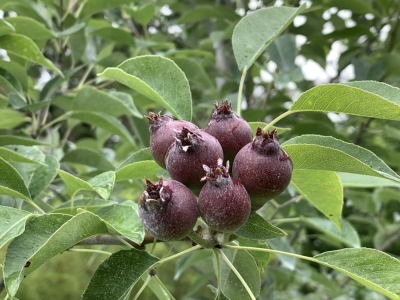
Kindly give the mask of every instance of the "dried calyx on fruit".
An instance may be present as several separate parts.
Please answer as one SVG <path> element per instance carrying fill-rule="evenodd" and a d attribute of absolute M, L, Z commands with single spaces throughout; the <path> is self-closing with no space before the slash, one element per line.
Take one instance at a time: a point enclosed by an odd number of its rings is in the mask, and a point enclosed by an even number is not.
<path fill-rule="evenodd" d="M 157 183 L 153 183 L 146 179 L 146 189 L 139 198 L 138 205 L 139 216 L 146 230 L 157 239 L 165 241 L 174 241 L 179 240 L 187 236 L 192 230 L 197 220 L 198 212 L 196 197 L 186 186 L 174 180 L 164 180 L 161 178 Z"/>
<path fill-rule="evenodd" d="M 199 189 L 203 184 L 200 179 L 204 176 L 203 164 L 208 165 L 214 164 L 217 159 L 224 156 L 222 149 L 217 139 L 210 135 L 199 130 L 193 131 L 183 126 L 182 130 L 175 130 L 176 134 L 176 141 L 169 148 L 166 158 L 166 168 L 172 179 L 176 180 L 184 184 L 190 188 Z"/>
<path fill-rule="evenodd" d="M 252 132 L 248 123 L 243 119 L 233 113 L 231 104 L 225 99 L 222 104 L 215 103 L 215 108 L 210 121 L 203 130 L 216 138 L 221 144 L 224 154 L 225 160 L 233 161 L 235 156 L 240 150 L 244 146 L 252 141 Z"/>
<path fill-rule="evenodd" d="M 173 120 L 169 115 L 156 114 L 152 112 L 149 112 L 149 116 L 145 116 L 149 122 L 150 142 L 150 146 L 151 152 L 155 160 L 161 167 L 166 168 L 165 162 L 165 158 L 167 153 L 168 148 L 175 140 L 175 134 L 174 130 L 181 130 L 184 126 L 190 130 L 198 130 L 197 126 L 190 122 L 181 120 Z"/>
<path fill-rule="evenodd" d="M 222 164 L 222 159 L 218 159 L 217 166 L 211 168 L 205 165 L 203 167 L 206 172 L 206 176 L 201 180 L 208 180 L 200 192 L 198 201 L 200 214 L 205 222 L 210 228 L 220 232 L 226 232 L 230 233 L 234 232 L 246 222 L 251 212 L 251 205 L 250 198 L 246 190 L 241 183 L 231 178 L 229 174 L 229 160 L 224 168 Z"/>
<path fill-rule="evenodd" d="M 244 185 L 250 195 L 252 204 L 252 209 L 255 210 L 263 206 L 265 202 L 275 197 L 283 192 L 290 182 L 293 168 L 292 162 L 289 156 L 280 146 L 278 141 L 277 130 L 275 129 L 270 132 L 265 132 L 259 127 L 257 130 L 256 136 L 253 142 L 248 144 L 240 150 L 235 159 L 233 165 L 233 177 Z"/>

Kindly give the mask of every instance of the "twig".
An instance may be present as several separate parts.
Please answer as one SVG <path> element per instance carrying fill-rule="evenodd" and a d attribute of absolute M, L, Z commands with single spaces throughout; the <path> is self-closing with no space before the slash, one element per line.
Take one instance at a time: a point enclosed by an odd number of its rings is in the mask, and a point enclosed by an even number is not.
<path fill-rule="evenodd" d="M 275 217 L 279 210 L 287 206 L 297 202 L 301 199 L 302 196 L 300 195 L 298 196 L 296 196 L 287 201 L 282 204 L 278 206 L 274 213 L 270 216 L 269 220 L 271 220 Z"/>
<path fill-rule="evenodd" d="M 368 118 L 366 122 L 364 122 L 360 125 L 360 129 L 358 133 L 358 134 L 355 139 L 354 142 L 355 145 L 359 145 L 359 144 L 361 141 L 363 135 L 370 125 L 373 120 L 373 118 Z"/>

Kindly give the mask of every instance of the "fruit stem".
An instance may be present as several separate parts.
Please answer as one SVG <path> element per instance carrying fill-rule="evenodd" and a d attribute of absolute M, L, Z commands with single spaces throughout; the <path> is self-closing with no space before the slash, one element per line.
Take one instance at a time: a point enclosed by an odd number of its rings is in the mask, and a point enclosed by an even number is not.
<path fill-rule="evenodd" d="M 217 272 L 217 284 L 218 290 L 217 299 L 219 300 L 220 298 L 222 284 L 221 279 L 221 268 L 220 257 L 220 253 L 214 249 L 215 257 L 216 255 Z"/>
<path fill-rule="evenodd" d="M 241 282 L 244 287 L 248 293 L 252 300 L 256 300 L 251 290 L 247 284 L 246 282 L 238 271 L 234 266 L 229 260 L 227 256 L 221 250 L 217 249 L 214 250 L 217 251 L 228 265 L 238 278 Z"/>
<path fill-rule="evenodd" d="M 161 264 L 174 259 L 179 257 L 187 253 L 197 250 L 201 249 L 202 247 L 201 245 L 197 245 L 190 248 L 178 253 L 163 259 L 158 262 L 158 264 Z"/>
<path fill-rule="evenodd" d="M 68 251 L 81 252 L 85 252 L 101 254 L 110 256 L 113 254 L 110 252 L 94 249 L 78 249 L 70 248 L 72 249 L 68 249 Z"/>
<path fill-rule="evenodd" d="M 237 109 L 237 116 L 241 116 L 241 107 L 242 97 L 244 81 L 246 77 L 247 71 L 247 67 L 245 67 L 242 74 L 240 82 L 238 94 Z"/>
<path fill-rule="evenodd" d="M 137 300 L 140 295 L 146 287 L 150 281 L 152 276 L 148 275 L 148 276 L 143 284 L 139 290 L 134 297 L 133 300 Z"/>
<path fill-rule="evenodd" d="M 217 243 L 216 241 L 212 240 L 204 239 L 200 236 L 194 231 L 190 231 L 188 235 L 187 235 L 192 241 L 201 246 L 204 248 L 213 248 Z"/>
<path fill-rule="evenodd" d="M 263 128 L 263 131 L 267 131 L 269 129 L 276 123 L 285 117 L 291 114 L 297 112 L 295 111 L 290 111 L 290 110 L 282 114 L 273 120 L 267 125 Z"/>
<path fill-rule="evenodd" d="M 169 297 L 169 299 L 174 300 L 176 300 L 173 296 L 169 291 L 167 287 L 164 285 L 157 275 L 153 276 L 157 281 L 160 286 L 166 293 Z"/>

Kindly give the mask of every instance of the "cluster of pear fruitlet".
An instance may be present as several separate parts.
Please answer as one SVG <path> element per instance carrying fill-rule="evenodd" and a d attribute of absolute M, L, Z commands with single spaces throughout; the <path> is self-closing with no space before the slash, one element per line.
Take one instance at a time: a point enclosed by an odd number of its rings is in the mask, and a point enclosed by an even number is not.
<path fill-rule="evenodd" d="M 231 105 L 226 99 L 220 106 L 217 102 L 210 121 L 204 129 L 200 129 L 195 125 L 187 121 L 177 121 L 168 116 L 150 112 L 148 117 L 149 123 L 151 153 L 158 164 L 167 170 L 172 179 L 168 180 L 159 179 L 155 184 L 146 179 L 146 189 L 142 194 L 138 202 L 139 214 L 145 229 L 157 239 L 165 241 L 174 241 L 182 239 L 190 233 L 197 221 L 199 214 L 212 231 L 224 233 L 233 233 L 246 222 L 252 210 L 257 210 L 269 200 L 283 192 L 290 182 L 293 166 L 290 157 L 279 145 L 276 129 L 266 133 L 259 127 L 253 141 L 251 128 L 247 122 L 233 113 Z M 229 161 L 233 161 L 232 178 L 229 172 Z M 225 157 L 226 165 L 222 165 Z M 195 192 L 198 196 L 197 202 Z"/>

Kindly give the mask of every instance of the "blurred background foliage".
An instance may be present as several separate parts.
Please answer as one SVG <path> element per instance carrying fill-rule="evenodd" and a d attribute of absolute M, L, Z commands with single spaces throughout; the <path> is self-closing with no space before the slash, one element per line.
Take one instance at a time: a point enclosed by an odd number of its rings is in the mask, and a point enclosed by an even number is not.
<path fill-rule="evenodd" d="M 233 29 L 241 17 L 263 7 L 282 5 L 296 7 L 306 1 L 308 9 L 273 42 L 248 72 L 244 87 L 243 116 L 249 122 L 268 122 L 285 112 L 301 93 L 318 84 L 356 80 L 377 80 L 400 88 L 400 2 L 396 0 L 317 0 L 309 1 L 287 0 L 268 1 L 218 0 L 162 0 L 146 1 L 124 0 L 107 1 L 99 0 L 1 0 L 0 5 L 0 146 L 18 141 L 21 145 L 39 145 L 41 150 L 56 157 L 64 170 L 86 179 L 117 166 L 131 154 L 149 145 L 147 121 L 142 117 L 150 112 L 163 110 L 157 104 L 127 87 L 96 75 L 108 67 L 114 67 L 128 58 L 144 55 L 160 55 L 172 59 L 184 72 L 190 83 L 194 108 L 193 122 L 202 127 L 208 122 L 215 101 L 230 99 L 235 107 L 241 74 L 234 59 L 231 41 Z M 278 206 L 293 197 L 291 189 L 266 205 L 260 212 L 269 220 L 290 234 L 287 238 L 271 241 L 270 248 L 311 255 L 353 244 L 379 249 L 400 257 L 400 232 L 399 185 L 381 186 L 377 180 L 360 187 L 359 176 L 343 177 L 345 202 L 343 216 L 348 223 L 348 232 L 342 234 L 323 229 L 322 215 L 304 199 L 285 206 Z M 318 134 L 330 136 L 370 149 L 399 174 L 400 170 L 400 122 L 329 113 L 295 113 L 281 121 L 277 126 L 292 128 L 281 135 L 281 141 L 303 134 Z M 264 272 L 260 299 L 386 299 L 334 271 L 286 257 L 274 257 Z M 96 268 L 104 257 L 83 253 L 66 252 L 48 262 L 23 282 L 17 299 L 78 299 Z M 210 299 L 212 293 L 203 287 L 214 280 L 211 258 L 209 263 L 194 259 L 184 276 L 179 276 L 180 264 L 173 262 L 160 269 L 159 276 L 177 299 Z M 47 190 L 36 197 L 35 202 L 45 210 L 60 205 L 70 199 L 61 180 L 57 177 Z M 143 190 L 143 182 L 132 180 L 117 183 L 110 199 L 114 201 L 136 200 Z M 10 197 L 0 195 L 0 204 L 30 210 L 29 206 Z M 20 51 L 25 41 L 29 54 L 41 51 L 48 61 L 36 61 Z M 84 114 L 71 115 L 75 110 L 99 112 L 101 117 L 94 119 Z M 124 108 L 113 106 L 116 97 L 125 103 Z M 292 223 L 289 218 L 305 217 L 304 223 Z M 152 299 L 151 291 L 147 287 L 142 299 Z M 165 245 L 157 245 L 156 253 L 165 251 Z M 16 44 L 10 43 L 10 37 L 16 37 Z M 1 262 L 6 251 L 2 248 Z M 56 68 L 65 75 L 58 74 Z"/>

